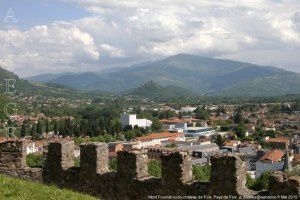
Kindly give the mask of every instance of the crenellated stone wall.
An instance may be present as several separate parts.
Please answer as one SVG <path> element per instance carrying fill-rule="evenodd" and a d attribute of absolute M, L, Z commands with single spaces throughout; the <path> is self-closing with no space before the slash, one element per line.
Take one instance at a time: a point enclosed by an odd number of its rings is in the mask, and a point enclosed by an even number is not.
<path fill-rule="evenodd" d="M 9 175 L 15 177 L 27 179 L 27 180 L 42 181 L 42 169 L 36 168 L 31 168 L 26 165 L 26 149 L 27 143 L 24 141 L 18 141 L 14 142 L 10 141 L 9 142 L 1 143 L 0 146 L 0 173 L 3 174 Z"/>
<path fill-rule="evenodd" d="M 148 160 L 147 153 L 143 151 L 122 152 L 118 152 L 117 159 L 117 171 L 113 172 L 109 171 L 108 162 L 108 146 L 104 143 L 88 143 L 80 145 L 81 156 L 80 157 L 80 167 L 74 167 L 74 142 L 70 141 L 51 143 L 48 147 L 45 164 L 43 169 L 34 169 L 27 167 L 25 162 L 26 156 L 25 152 L 26 142 L 22 141 L 15 142 L 7 142 L 0 144 L 0 173 L 26 179 L 39 181 L 49 184 L 54 184 L 62 188 L 66 188 L 85 193 L 105 199 L 161 199 L 158 195 L 161 197 L 173 196 L 174 198 L 179 196 L 183 197 L 192 196 L 200 198 L 206 196 L 216 200 L 218 196 L 237 197 L 246 197 L 251 198 L 257 195 L 275 195 L 279 194 L 290 195 L 299 195 L 299 177 L 285 178 L 274 175 L 270 191 L 256 192 L 247 189 L 245 185 L 246 179 L 245 163 L 237 156 L 231 155 L 219 157 L 217 156 L 211 158 L 212 169 L 211 182 L 202 182 L 194 181 L 192 173 L 191 156 L 186 152 L 175 152 L 168 155 L 161 155 L 162 167 L 162 178 L 155 178 L 148 175 Z"/>

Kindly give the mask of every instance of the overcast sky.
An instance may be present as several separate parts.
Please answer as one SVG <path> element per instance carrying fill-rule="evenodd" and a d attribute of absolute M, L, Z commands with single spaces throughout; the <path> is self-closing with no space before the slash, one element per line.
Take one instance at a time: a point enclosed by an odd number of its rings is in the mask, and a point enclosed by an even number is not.
<path fill-rule="evenodd" d="M 176 0 L 47 0 L 0 0 L 0 65 L 11 70 L 23 77 L 43 73 L 97 71 L 105 68 L 126 66 L 135 63 L 158 59 L 181 53 L 185 53 L 220 58 L 226 58 L 258 64 L 278 66 L 288 70 L 300 72 L 300 0 Z"/>

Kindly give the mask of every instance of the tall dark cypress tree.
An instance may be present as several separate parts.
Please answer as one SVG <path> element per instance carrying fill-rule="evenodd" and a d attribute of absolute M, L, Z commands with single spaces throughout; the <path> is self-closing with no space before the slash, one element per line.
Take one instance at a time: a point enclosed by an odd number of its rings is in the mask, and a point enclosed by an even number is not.
<path fill-rule="evenodd" d="M 27 122 L 25 121 L 24 120 L 21 128 L 21 137 L 25 137 L 27 134 Z"/>
<path fill-rule="evenodd" d="M 41 136 L 43 134 L 43 130 L 42 123 L 39 119 L 38 121 L 36 131 L 39 136 Z"/>
<path fill-rule="evenodd" d="M 53 130 L 55 135 L 57 135 L 59 130 L 58 124 L 56 120 L 54 123 L 54 126 Z"/>
<path fill-rule="evenodd" d="M 35 123 L 34 123 L 31 128 L 30 134 L 33 140 L 34 140 L 38 139 L 36 129 L 37 128 Z"/>
<path fill-rule="evenodd" d="M 46 121 L 45 127 L 46 131 L 45 129 L 46 133 L 48 133 L 50 132 L 49 122 L 47 119 Z"/>
<path fill-rule="evenodd" d="M 63 122 L 61 122 L 59 129 L 59 135 L 63 136 L 64 138 L 66 136 L 66 132 L 65 123 Z"/>

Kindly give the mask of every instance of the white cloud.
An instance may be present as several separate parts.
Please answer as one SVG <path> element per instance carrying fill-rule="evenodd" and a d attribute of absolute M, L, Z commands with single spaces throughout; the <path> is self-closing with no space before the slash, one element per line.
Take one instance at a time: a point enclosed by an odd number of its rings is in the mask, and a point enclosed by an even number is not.
<path fill-rule="evenodd" d="M 25 66 L 33 68 L 31 72 L 44 72 L 50 69 L 54 71 L 79 70 L 96 70 L 108 63 L 116 63 L 137 62 L 180 53 L 189 53 L 248 61 L 253 63 L 279 65 L 300 72 L 298 65 L 300 58 L 294 54 L 300 54 L 300 2 L 296 0 L 222 0 L 203 0 L 199 1 L 189 0 L 159 0 L 155 1 L 139 0 L 62 0 L 88 10 L 93 16 L 67 22 L 56 22 L 46 25 L 36 26 L 24 31 L 10 29 L 9 33 L 13 39 L 9 43 L 8 31 L 0 30 L 0 42 L 6 44 L 0 47 L 0 62 L 8 55 L 12 54 L 17 56 L 16 61 L 16 71 L 29 74 L 30 69 L 21 69 Z"/>
<path fill-rule="evenodd" d="M 13 55 L 13 64 L 12 68 L 17 72 L 21 72 L 27 75 L 33 72 L 36 73 L 43 72 L 47 70 L 52 72 L 61 70 L 62 69 L 77 70 L 76 67 L 82 63 L 95 62 L 99 60 L 100 54 L 96 46 L 92 37 L 87 33 L 81 30 L 75 25 L 71 23 L 61 22 L 55 22 L 49 25 L 36 26 L 26 31 L 15 30 L 5 31 L 0 31 L 0 38 L 7 41 L 0 46 L 0 55 L 2 55 L 2 60 L 5 60 L 5 56 L 9 55 Z"/>
<path fill-rule="evenodd" d="M 101 44 L 100 47 L 103 51 L 107 53 L 109 57 L 124 57 L 125 55 L 123 51 L 119 49 L 114 47 L 107 44 Z"/>

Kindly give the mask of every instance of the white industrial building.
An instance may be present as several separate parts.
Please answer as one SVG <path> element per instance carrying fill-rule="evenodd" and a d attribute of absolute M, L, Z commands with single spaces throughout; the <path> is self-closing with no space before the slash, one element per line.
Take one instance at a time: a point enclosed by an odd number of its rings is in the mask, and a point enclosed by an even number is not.
<path fill-rule="evenodd" d="M 213 128 L 209 127 L 188 127 L 183 131 L 185 135 L 185 137 L 192 138 L 198 138 L 200 136 L 204 136 L 208 137 L 215 134 L 216 132 Z"/>
<path fill-rule="evenodd" d="M 120 120 L 123 127 L 130 125 L 133 127 L 136 126 L 145 128 L 150 127 L 151 127 L 152 123 L 152 121 L 147 119 L 137 119 L 136 114 L 130 114 L 125 113 L 121 114 Z"/>
<path fill-rule="evenodd" d="M 186 106 L 185 107 L 181 107 L 180 112 L 194 112 L 197 108 L 198 107 Z"/>

